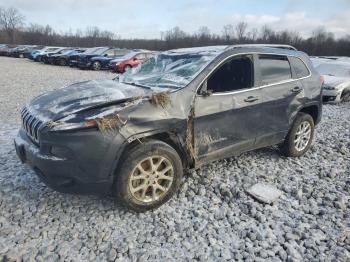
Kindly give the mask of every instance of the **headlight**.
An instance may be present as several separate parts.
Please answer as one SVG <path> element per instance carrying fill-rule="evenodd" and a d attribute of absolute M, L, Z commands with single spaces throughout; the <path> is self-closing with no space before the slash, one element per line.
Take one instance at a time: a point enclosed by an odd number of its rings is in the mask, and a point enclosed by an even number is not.
<path fill-rule="evenodd" d="M 115 106 L 103 108 L 99 111 L 95 111 L 95 110 L 81 114 L 73 114 L 65 117 L 56 121 L 51 121 L 46 124 L 50 129 L 50 131 L 68 131 L 72 130 L 88 128 L 99 127 L 99 123 L 101 122 L 101 119 L 107 118 L 112 115 L 118 114 L 120 110 L 120 106 Z"/>
<path fill-rule="evenodd" d="M 80 122 L 64 122 L 64 118 L 63 120 L 52 122 L 48 122 L 47 125 L 53 131 L 65 131 L 79 129 L 95 127 L 97 126 L 97 122 L 94 120 L 84 120 Z"/>

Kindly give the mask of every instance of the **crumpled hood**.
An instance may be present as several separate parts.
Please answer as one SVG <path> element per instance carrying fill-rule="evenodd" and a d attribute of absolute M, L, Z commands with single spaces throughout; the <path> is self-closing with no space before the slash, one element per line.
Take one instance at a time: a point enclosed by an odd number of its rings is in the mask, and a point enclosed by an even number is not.
<path fill-rule="evenodd" d="M 343 77 L 339 77 L 335 76 L 324 75 L 325 82 L 325 86 L 337 87 L 338 85 L 348 82 L 350 82 L 350 78 Z"/>
<path fill-rule="evenodd" d="M 93 81 L 80 82 L 42 95 L 32 100 L 28 107 L 31 112 L 44 121 L 51 120 L 55 121 L 71 114 L 97 106 L 112 103 L 117 103 L 133 97 L 149 95 L 152 91 L 141 87 L 138 87 L 121 83 L 115 80 L 91 80 Z"/>

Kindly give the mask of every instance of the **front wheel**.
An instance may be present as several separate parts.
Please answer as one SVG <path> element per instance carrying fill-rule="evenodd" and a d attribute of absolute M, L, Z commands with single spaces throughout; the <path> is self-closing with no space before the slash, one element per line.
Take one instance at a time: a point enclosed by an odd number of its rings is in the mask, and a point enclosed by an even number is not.
<path fill-rule="evenodd" d="M 97 71 L 100 70 L 101 70 L 101 63 L 98 61 L 94 61 L 96 62 L 93 62 L 92 66 L 93 70 Z"/>
<path fill-rule="evenodd" d="M 67 64 L 67 63 L 66 59 L 60 59 L 59 61 L 59 65 L 62 66 L 66 66 Z"/>
<path fill-rule="evenodd" d="M 168 201 L 178 189 L 180 185 L 183 173 L 183 169 L 181 160 L 175 149 L 174 149 L 164 142 L 151 140 L 138 145 L 132 148 L 121 160 L 121 165 L 117 171 L 114 189 L 116 190 L 117 197 L 121 204 L 132 210 L 139 212 L 144 212 L 158 207 Z"/>
<path fill-rule="evenodd" d="M 284 155 L 290 157 L 299 157 L 303 155 L 310 147 L 313 139 L 314 133 L 314 122 L 312 117 L 308 114 L 299 112 L 301 113 L 298 113 L 290 130 L 284 142 L 281 146 L 281 150 Z"/>

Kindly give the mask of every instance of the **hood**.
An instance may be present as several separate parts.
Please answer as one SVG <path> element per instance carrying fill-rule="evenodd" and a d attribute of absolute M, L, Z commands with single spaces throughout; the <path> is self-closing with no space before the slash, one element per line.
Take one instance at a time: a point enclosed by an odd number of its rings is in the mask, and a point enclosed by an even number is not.
<path fill-rule="evenodd" d="M 91 60 L 107 61 L 109 61 L 113 59 L 111 58 L 110 58 L 102 56 L 94 56 Z"/>
<path fill-rule="evenodd" d="M 325 84 L 323 85 L 328 86 L 335 87 L 341 84 L 348 82 L 350 82 L 350 78 L 343 77 L 339 77 L 335 76 L 324 75 Z"/>
<path fill-rule="evenodd" d="M 94 107 L 112 104 L 117 104 L 129 98 L 147 95 L 153 91 L 140 87 L 138 87 L 121 83 L 115 80 L 95 80 L 91 81 L 81 82 L 47 93 L 36 98 L 28 105 L 28 110 L 44 121 L 53 120 L 55 121 L 71 114 Z"/>
<path fill-rule="evenodd" d="M 129 60 L 128 59 L 124 59 L 118 58 L 120 59 L 114 59 L 109 62 L 114 63 L 119 63 L 125 61 Z"/>
<path fill-rule="evenodd" d="M 79 58 L 82 59 L 87 58 L 91 58 L 96 56 L 100 56 L 96 54 L 78 54 Z"/>

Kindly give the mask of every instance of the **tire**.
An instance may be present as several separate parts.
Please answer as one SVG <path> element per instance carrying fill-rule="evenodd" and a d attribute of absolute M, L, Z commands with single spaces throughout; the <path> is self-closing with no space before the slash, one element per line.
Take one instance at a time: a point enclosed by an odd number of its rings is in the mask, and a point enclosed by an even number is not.
<path fill-rule="evenodd" d="M 101 69 L 102 66 L 100 61 L 94 61 L 92 65 L 92 69 L 96 71 L 102 70 Z"/>
<path fill-rule="evenodd" d="M 340 102 L 350 102 L 350 89 L 344 89 L 342 93 L 340 98 Z"/>
<path fill-rule="evenodd" d="M 19 58 L 24 58 L 24 54 L 19 54 Z"/>
<path fill-rule="evenodd" d="M 66 66 L 67 64 L 67 63 L 66 59 L 60 59 L 58 64 L 61 66 Z"/>
<path fill-rule="evenodd" d="M 282 154 L 288 157 L 299 157 L 305 154 L 311 146 L 314 134 L 314 130 L 315 128 L 313 118 L 308 114 L 299 112 L 296 117 L 290 130 L 287 135 L 285 140 L 281 146 L 281 150 Z M 302 132 L 307 126 L 309 131 Z M 298 139 L 299 136 L 299 141 Z"/>
<path fill-rule="evenodd" d="M 157 208 L 169 200 L 179 188 L 183 174 L 183 168 L 181 160 L 175 149 L 174 149 L 164 142 L 152 140 L 135 146 L 126 153 L 120 160 L 121 164 L 117 170 L 115 181 L 113 188 L 119 202 L 126 208 L 139 212 L 143 212 Z M 152 170 L 150 160 L 151 158 L 154 167 Z M 138 176 L 143 177 L 137 180 Z M 163 169 L 163 175 L 160 173 Z M 161 185 L 162 189 L 157 186 Z M 133 189 L 136 189 L 133 193 Z"/>
<path fill-rule="evenodd" d="M 124 68 L 124 72 L 126 72 L 132 69 L 132 66 L 128 65 L 125 65 Z"/>

